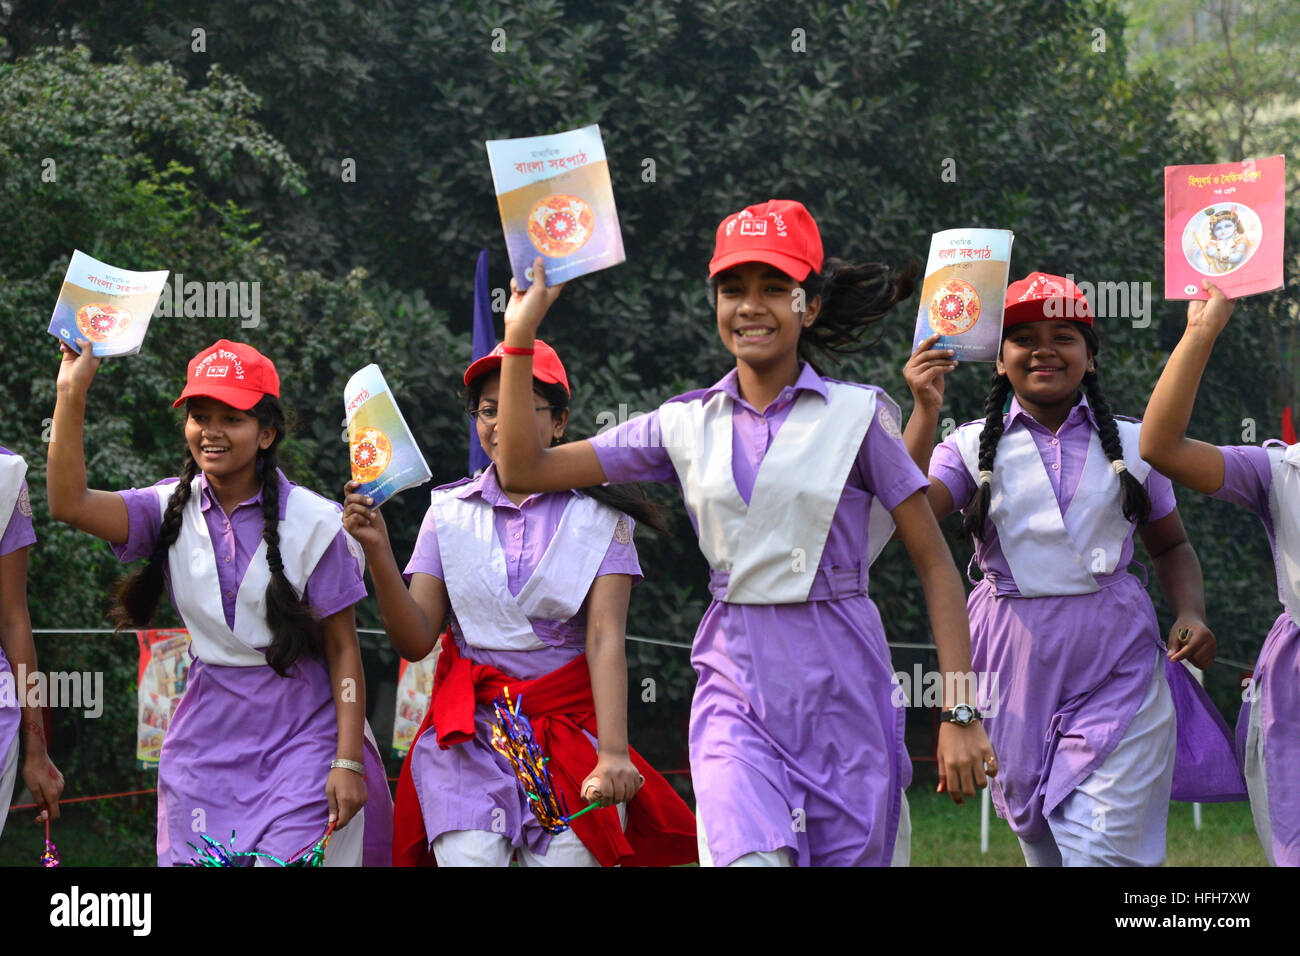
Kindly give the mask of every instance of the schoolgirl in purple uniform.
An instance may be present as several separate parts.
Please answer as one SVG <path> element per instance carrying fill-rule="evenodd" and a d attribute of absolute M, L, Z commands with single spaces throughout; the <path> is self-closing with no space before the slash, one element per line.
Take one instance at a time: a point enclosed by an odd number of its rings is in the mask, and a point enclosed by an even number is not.
<path fill-rule="evenodd" d="M 22 764 L 22 779 L 41 808 L 36 820 L 58 819 L 58 801 L 63 789 L 63 777 L 47 756 L 42 705 L 29 698 L 30 680 L 38 671 L 27 601 L 28 548 L 36 541 L 25 473 L 28 466 L 22 457 L 0 446 L 0 830 L 2 834 L 18 773 L 20 737 L 25 755 Z"/>
<path fill-rule="evenodd" d="M 234 833 L 235 847 L 286 859 L 313 843 L 335 822 L 324 862 L 329 866 L 390 864 L 392 805 L 382 762 L 365 720 L 365 693 L 352 606 L 366 594 L 359 563 L 341 526 L 340 506 L 288 481 L 277 467 L 276 449 L 286 433 L 275 365 L 248 345 L 220 340 L 190 361 L 187 385 L 175 405 L 186 405 L 185 434 L 188 449 L 181 475 L 148 488 L 111 492 L 88 490 L 82 442 L 85 397 L 99 363 L 85 341 L 80 356 L 64 345 L 47 477 L 51 515 L 108 541 L 123 562 L 148 557 L 148 563 L 125 579 L 110 615 L 119 627 L 148 625 L 167 582 L 172 601 L 190 634 L 192 660 L 185 690 L 163 740 L 158 773 L 158 865 L 180 865 L 194 856 L 203 832 L 225 845 Z"/>
<path fill-rule="evenodd" d="M 1261 446 L 1215 446 L 1186 437 L 1187 424 L 1215 341 L 1226 325 L 1234 304 L 1208 281 L 1209 301 L 1189 301 L 1186 331 L 1171 355 L 1147 406 L 1141 438 L 1142 457 L 1174 480 L 1201 493 L 1248 508 L 1262 520 L 1274 557 L 1279 597 L 1284 608 L 1264 640 L 1238 720 L 1237 733 L 1256 829 L 1270 864 L 1300 867 L 1300 445 L 1270 441 Z"/>
<path fill-rule="evenodd" d="M 957 364 L 931 338 L 921 343 L 904 371 L 916 404 L 905 435 L 916 462 L 930 471 L 930 501 L 938 518 L 962 509 L 983 577 L 968 598 L 975 671 L 996 676 L 997 701 L 987 700 L 989 734 L 1002 762 L 992 799 L 1019 839 L 1028 865 L 1159 865 L 1165 860 L 1168 799 L 1240 800 L 1241 782 L 1232 765 L 1226 727 L 1179 661 L 1209 666 L 1216 642 L 1206 626 L 1200 565 L 1184 533 L 1168 478 L 1146 466 L 1138 454 L 1139 423 L 1114 418 L 1101 392 L 1095 357 L 1099 347 L 1088 302 L 1069 279 L 1035 272 L 1007 289 L 1003 337 L 984 418 L 962 426 L 931 452 L 943 391 L 943 376 Z M 1152 603 L 1138 578 L 1126 572 L 1139 530 L 1176 618 L 1164 652 Z"/>
<path fill-rule="evenodd" d="M 911 847 L 904 790 L 911 776 L 883 624 L 866 590 L 871 556 L 891 537 L 891 515 L 922 579 L 944 672 L 969 672 L 968 634 L 957 571 L 921 492 L 927 485 L 900 441 L 896 405 L 878 388 L 826 379 L 808 361 L 815 347 L 851 347 L 864 329 L 912 291 L 911 273 L 893 276 L 884 266 L 824 262 L 820 236 L 812 216 L 798 201 L 774 200 L 731 214 L 719 225 L 710 269 L 719 336 L 737 366 L 714 386 L 683 395 L 592 440 L 544 450 L 530 426 L 531 356 L 536 329 L 560 287 L 546 288 L 541 259 L 534 264 L 536 282 L 526 294 L 516 291 L 508 307 L 502 375 L 499 474 L 506 489 L 548 492 L 603 482 L 652 480 L 678 483 L 710 568 L 711 603 L 695 636 L 691 659 L 699 678 L 691 709 L 690 755 L 702 862 L 720 865 L 883 865 L 906 862 Z M 995 757 L 978 722 L 944 723 L 937 750 L 942 784 L 958 803 L 985 785 Z M 947 681 L 946 707 L 966 704 L 955 681 Z"/>

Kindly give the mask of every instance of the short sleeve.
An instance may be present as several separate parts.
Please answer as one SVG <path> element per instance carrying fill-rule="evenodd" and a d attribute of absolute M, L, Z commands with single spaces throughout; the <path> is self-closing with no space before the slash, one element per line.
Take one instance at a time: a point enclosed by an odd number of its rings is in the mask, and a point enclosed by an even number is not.
<path fill-rule="evenodd" d="M 319 617 L 324 618 L 355 604 L 367 596 L 367 592 L 358 562 L 349 549 L 345 532 L 340 529 L 333 539 L 309 576 L 306 591 L 307 600 Z"/>
<path fill-rule="evenodd" d="M 1225 470 L 1224 482 L 1221 488 L 1209 496 L 1216 499 L 1230 502 L 1250 510 L 1260 517 L 1269 520 L 1269 498 L 1272 480 L 1272 465 L 1267 448 L 1255 446 L 1219 446 L 1219 451 L 1223 454 Z"/>
<path fill-rule="evenodd" d="M 609 483 L 623 483 L 641 481 L 674 481 L 677 475 L 662 437 L 660 422 L 660 413 L 658 409 L 647 414 L 636 416 L 589 439 Z"/>
<path fill-rule="evenodd" d="M 914 493 L 928 488 L 929 482 L 911 458 L 903 442 L 896 412 L 897 406 L 882 392 L 883 401 L 876 402 L 876 419 L 868 429 L 857 457 L 857 466 L 863 478 L 866 489 L 891 511 Z"/>
<path fill-rule="evenodd" d="M 635 524 L 632 518 L 625 514 L 620 514 L 614 533 L 601 564 L 596 572 L 596 576 L 619 574 L 633 576 L 633 584 L 638 583 L 643 577 L 633 537 Z"/>
<path fill-rule="evenodd" d="M 443 581 L 444 573 L 440 556 L 434 511 L 432 505 L 426 513 L 418 533 L 414 551 L 403 572 L 403 576 L 408 583 L 414 573 L 426 573 Z"/>
<path fill-rule="evenodd" d="M 1162 519 L 1174 511 L 1177 504 L 1171 480 L 1152 467 L 1143 484 L 1149 501 L 1148 523 Z"/>
<path fill-rule="evenodd" d="M 32 512 L 27 483 L 23 481 L 11 515 L 3 537 L 0 537 L 0 556 L 6 555 L 33 544 L 36 540 L 32 518 Z"/>
<path fill-rule="evenodd" d="M 955 510 L 960 511 L 966 508 L 973 498 L 977 489 L 975 481 L 966 465 L 956 442 L 955 432 L 937 446 L 932 453 L 929 469 L 930 477 L 942 483 L 947 489 L 952 498 Z"/>
<path fill-rule="evenodd" d="M 117 558 L 127 563 L 147 557 L 152 554 L 162 523 L 162 512 L 156 488 L 163 485 L 175 485 L 179 479 L 170 478 L 148 488 L 133 488 L 116 492 L 123 499 L 127 507 L 129 525 L 128 540 L 121 544 L 110 543 L 110 547 Z"/>

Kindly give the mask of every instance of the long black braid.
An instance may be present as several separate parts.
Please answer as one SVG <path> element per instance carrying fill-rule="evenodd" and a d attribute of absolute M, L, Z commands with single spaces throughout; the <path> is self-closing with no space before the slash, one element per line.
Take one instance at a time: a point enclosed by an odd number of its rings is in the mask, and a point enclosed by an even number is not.
<path fill-rule="evenodd" d="M 270 447 L 259 452 L 259 464 L 263 479 L 262 508 L 264 522 L 263 539 L 266 545 L 266 559 L 271 575 L 265 595 L 267 622 L 273 637 L 266 651 L 267 664 L 282 677 L 288 676 L 288 669 L 303 655 L 319 657 L 323 654 L 323 632 L 321 624 L 310 606 L 297 593 L 284 572 L 279 536 L 280 491 L 276 448 L 283 433 L 283 418 L 281 414 L 277 437 Z"/>
<path fill-rule="evenodd" d="M 323 646 L 322 629 L 311 608 L 296 593 L 284 572 L 279 543 L 279 517 L 280 493 L 277 466 L 277 447 L 286 433 L 286 420 L 282 405 L 277 398 L 266 394 L 248 413 L 256 418 L 260 428 L 274 428 L 275 437 L 270 447 L 258 452 L 258 468 L 262 478 L 263 539 L 267 547 L 267 561 L 271 574 L 266 593 L 267 622 L 273 638 L 266 652 L 267 662 L 281 677 L 288 676 L 288 670 L 303 653 L 320 657 Z M 117 628 L 148 626 L 155 615 L 161 598 L 168 553 L 180 533 L 184 509 L 190 498 L 193 479 L 198 475 L 198 466 L 192 455 L 187 455 L 179 483 L 169 499 L 154 549 L 147 564 L 128 575 L 119 586 L 115 602 L 108 615 Z"/>
<path fill-rule="evenodd" d="M 1110 462 L 1124 461 L 1123 449 L 1117 426 L 1109 406 L 1102 393 L 1100 383 L 1096 372 L 1087 372 L 1082 381 L 1087 392 L 1088 400 L 1097 421 L 1101 444 Z M 1141 525 L 1147 522 L 1150 510 L 1150 501 L 1142 483 L 1125 467 L 1118 475 L 1120 481 L 1122 509 L 1126 518 Z"/>
<path fill-rule="evenodd" d="M 992 472 L 998 444 L 1004 430 L 1004 405 L 1011 388 L 1009 378 L 994 371 L 985 404 L 985 425 L 981 431 L 978 463 L 981 474 Z M 983 542 L 984 532 L 991 500 L 991 488 L 989 480 L 980 480 L 973 500 L 967 511 L 963 525 L 963 531 Z"/>
<path fill-rule="evenodd" d="M 998 446 L 1005 424 L 1003 410 L 1011 387 L 1008 377 L 994 372 L 985 405 L 985 425 L 981 432 L 978 464 L 981 476 L 975 496 L 967 511 L 962 530 L 983 542 L 984 532 L 991 500 L 991 484 L 983 475 L 992 472 Z M 1097 422 L 1100 441 L 1109 462 L 1124 462 L 1123 446 L 1115 420 L 1102 391 L 1097 372 L 1091 371 L 1084 374 L 1082 383 Z M 1150 500 L 1142 484 L 1126 467 L 1119 472 L 1122 512 L 1129 521 L 1145 525 L 1150 511 Z M 1099 350 L 1099 341 L 1092 327 L 1080 323 L 1079 328 L 1094 358 Z"/>
<path fill-rule="evenodd" d="M 156 613 L 165 582 L 164 569 L 167 563 L 169 550 L 179 535 L 185 507 L 190 499 L 193 480 L 198 475 L 198 467 L 193 457 L 187 454 L 180 478 L 168 501 L 156 543 L 146 564 L 127 575 L 118 586 L 113 606 L 109 609 L 108 617 L 118 630 L 128 627 L 145 627 L 151 622 Z"/>

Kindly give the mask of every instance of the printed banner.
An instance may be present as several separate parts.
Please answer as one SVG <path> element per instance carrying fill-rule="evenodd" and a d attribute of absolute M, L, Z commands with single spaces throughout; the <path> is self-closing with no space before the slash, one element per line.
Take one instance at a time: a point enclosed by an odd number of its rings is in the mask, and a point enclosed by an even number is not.
<path fill-rule="evenodd" d="M 415 735 L 427 712 L 430 705 L 435 670 L 441 646 L 440 641 L 425 659 L 415 663 L 400 659 L 392 745 L 393 757 L 404 758 L 412 745 Z"/>
<path fill-rule="evenodd" d="M 139 647 L 137 759 L 138 769 L 157 769 L 161 747 L 168 726 L 186 686 L 190 659 L 188 651 L 189 637 L 187 630 L 137 630 Z"/>

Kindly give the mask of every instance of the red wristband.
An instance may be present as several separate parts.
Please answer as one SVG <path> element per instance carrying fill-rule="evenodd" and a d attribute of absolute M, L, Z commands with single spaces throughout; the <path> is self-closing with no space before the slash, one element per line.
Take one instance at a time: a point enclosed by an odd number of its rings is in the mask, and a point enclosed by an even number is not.
<path fill-rule="evenodd" d="M 511 355 L 530 356 L 534 355 L 534 348 L 522 348 L 507 346 L 503 346 L 502 351 L 503 355 Z"/>

